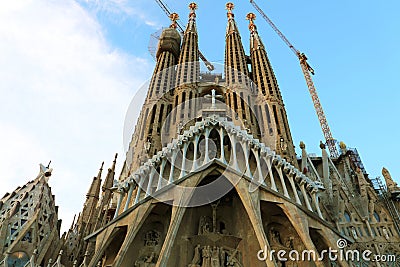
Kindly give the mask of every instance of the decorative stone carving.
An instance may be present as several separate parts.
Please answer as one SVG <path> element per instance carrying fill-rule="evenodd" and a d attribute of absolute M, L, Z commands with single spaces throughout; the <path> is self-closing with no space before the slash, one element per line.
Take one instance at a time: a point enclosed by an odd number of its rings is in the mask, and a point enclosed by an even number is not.
<path fill-rule="evenodd" d="M 161 234 L 157 231 L 155 230 L 151 230 L 145 234 L 145 246 L 150 247 L 154 247 L 158 245 L 160 241 Z"/>
<path fill-rule="evenodd" d="M 234 250 L 232 254 L 231 252 L 230 256 L 228 252 L 228 257 L 227 266 L 239 267 L 243 267 L 243 266 L 237 257 L 238 255 L 238 250 Z"/>
<path fill-rule="evenodd" d="M 136 261 L 134 265 L 136 267 L 154 267 L 156 265 L 155 261 L 157 260 L 156 255 L 153 251 L 150 256 L 142 258 L 142 259 Z"/>
<path fill-rule="evenodd" d="M 243 266 L 240 259 L 240 255 L 238 249 L 230 249 L 226 247 L 221 247 L 215 246 L 211 247 L 210 245 L 201 246 L 199 243 L 194 249 L 194 256 L 190 264 L 188 264 L 188 267 L 223 267 L 230 266 L 241 267 Z"/>
<path fill-rule="evenodd" d="M 219 248 L 215 246 L 214 247 L 212 250 L 211 257 L 211 267 L 218 267 L 222 266 L 220 264 L 220 248 Z"/>
<path fill-rule="evenodd" d="M 204 246 L 202 250 L 202 258 L 203 258 L 202 262 L 203 262 L 201 267 L 211 267 L 211 261 L 212 251 L 210 246 Z"/>
<path fill-rule="evenodd" d="M 283 245 L 280 235 L 279 231 L 278 231 L 273 227 L 272 227 L 269 232 L 270 242 L 271 242 L 271 246 L 277 245 L 279 246 L 283 246 Z"/>
<path fill-rule="evenodd" d="M 198 233 L 199 235 L 203 235 L 207 234 L 211 232 L 212 225 L 212 221 L 209 216 L 204 216 L 200 218 L 199 224 L 199 228 Z"/>
<path fill-rule="evenodd" d="M 388 190 L 391 191 L 393 189 L 398 187 L 397 183 L 394 182 L 392 178 L 390 173 L 389 172 L 386 168 L 383 168 L 382 170 L 382 174 L 384 177 Z"/>
<path fill-rule="evenodd" d="M 194 256 L 192 260 L 191 264 L 188 265 L 188 267 L 200 267 L 201 259 L 201 250 L 200 252 L 201 247 L 199 243 L 195 248 L 194 251 Z"/>

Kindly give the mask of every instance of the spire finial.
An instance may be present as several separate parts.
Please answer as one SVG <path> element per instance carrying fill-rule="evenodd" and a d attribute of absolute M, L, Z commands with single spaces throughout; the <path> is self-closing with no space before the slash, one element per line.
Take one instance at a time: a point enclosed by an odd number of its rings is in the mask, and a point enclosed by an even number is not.
<path fill-rule="evenodd" d="M 198 8 L 198 5 L 195 3 L 193 2 L 189 4 L 189 8 L 191 11 L 189 15 L 189 18 L 196 17 L 195 10 L 199 9 Z"/>
<path fill-rule="evenodd" d="M 232 2 L 228 2 L 226 5 L 226 9 L 228 10 L 228 19 L 233 19 L 234 17 L 234 15 L 232 11 L 235 7 L 235 6 Z"/>
<path fill-rule="evenodd" d="M 255 18 L 256 20 L 256 15 L 253 13 L 248 13 L 246 17 L 247 20 L 249 20 L 249 29 L 252 33 L 256 31 L 256 25 L 254 23 Z"/>
<path fill-rule="evenodd" d="M 177 27 L 177 20 L 179 20 L 179 15 L 176 13 L 171 13 L 169 17 L 170 18 L 172 22 L 170 26 L 170 28 L 176 29 Z"/>

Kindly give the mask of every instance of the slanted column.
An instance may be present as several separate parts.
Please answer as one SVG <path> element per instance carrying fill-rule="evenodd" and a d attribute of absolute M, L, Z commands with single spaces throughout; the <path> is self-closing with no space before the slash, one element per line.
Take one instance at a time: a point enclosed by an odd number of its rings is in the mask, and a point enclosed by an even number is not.
<path fill-rule="evenodd" d="M 174 175 L 175 164 L 177 156 L 177 154 L 178 154 L 176 150 L 174 150 L 172 156 L 171 165 L 169 179 L 168 183 L 173 183 L 174 179 L 173 175 Z"/>
<path fill-rule="evenodd" d="M 148 197 L 152 192 L 152 186 L 154 175 L 156 171 L 156 169 L 151 165 L 150 167 L 151 169 L 148 182 L 147 188 L 146 192 L 145 197 Z"/>
<path fill-rule="evenodd" d="M 275 167 L 279 175 L 282 186 L 284 192 L 283 192 L 285 197 L 290 198 L 290 196 L 289 196 L 285 181 L 284 180 L 282 169 L 283 162 L 279 161 Z"/>
<path fill-rule="evenodd" d="M 247 141 L 242 141 L 241 144 L 244 151 L 245 158 L 246 164 L 246 175 L 253 180 L 253 176 L 250 169 L 250 165 L 249 158 L 250 150 L 249 145 Z"/>
<path fill-rule="evenodd" d="M 188 147 L 188 143 L 184 143 L 183 152 L 182 163 L 181 168 L 181 172 L 179 178 L 181 178 L 185 176 L 186 174 L 186 159 Z"/>
<path fill-rule="evenodd" d="M 224 143 L 224 129 L 221 127 L 219 131 L 220 137 L 220 146 L 221 152 L 220 161 L 224 163 L 225 164 L 227 163 L 225 158 Z"/>
<path fill-rule="evenodd" d="M 161 165 L 160 170 L 158 183 L 157 188 L 156 190 L 160 190 L 162 187 L 163 176 L 165 168 L 167 161 L 166 159 L 163 159 Z"/>
<path fill-rule="evenodd" d="M 205 152 L 205 156 L 204 160 L 203 165 L 207 164 L 210 160 L 209 155 L 209 138 L 210 130 L 211 129 L 207 128 L 205 130 L 205 149 L 204 154 Z"/>
<path fill-rule="evenodd" d="M 142 174 L 140 177 L 139 185 L 137 189 L 134 205 L 135 205 L 139 202 L 141 190 L 144 183 L 145 178 L 145 174 Z"/>
<path fill-rule="evenodd" d="M 121 206 L 123 197 L 125 193 L 123 188 L 122 187 L 118 187 L 117 191 L 116 191 L 118 194 L 118 198 L 116 210 L 114 216 L 114 220 L 119 214 L 119 213 Z"/>
<path fill-rule="evenodd" d="M 252 150 L 255 156 L 256 160 L 257 167 L 259 178 L 259 183 L 263 185 L 267 185 L 266 184 L 264 180 L 264 177 L 262 172 L 260 159 L 259 150 L 258 148 L 252 148 Z"/>
<path fill-rule="evenodd" d="M 128 210 L 129 206 L 130 201 L 131 203 L 131 198 L 134 190 L 136 187 L 134 183 L 133 178 L 130 178 L 129 185 L 129 189 L 127 198 L 126 203 L 124 209 L 124 211 Z"/>
<path fill-rule="evenodd" d="M 316 188 L 313 188 L 313 190 L 311 192 L 312 199 L 318 214 L 321 219 L 324 219 L 321 211 L 319 205 L 318 191 Z"/>
<path fill-rule="evenodd" d="M 4 259 L 4 267 L 9 267 L 8 262 L 9 257 L 10 253 L 11 252 L 7 251 Z"/>
<path fill-rule="evenodd" d="M 236 139 L 234 134 L 230 134 L 229 136 L 231 140 L 232 145 L 233 161 L 233 166 L 232 166 L 235 170 L 240 172 L 239 167 L 237 161 L 236 144 Z"/>
<path fill-rule="evenodd" d="M 293 170 L 291 170 L 288 175 L 288 178 L 290 183 L 295 196 L 296 203 L 300 205 L 302 204 L 298 194 L 296 186 L 295 187 L 294 177 L 296 174 L 297 173 Z"/>
<path fill-rule="evenodd" d="M 272 167 L 272 155 L 267 155 L 266 158 L 266 163 L 267 165 L 270 178 L 271 185 L 271 189 L 277 192 L 278 191 L 276 185 L 275 180 L 273 176 Z"/>
<path fill-rule="evenodd" d="M 193 140 L 194 148 L 194 156 L 193 160 L 192 169 L 191 171 L 193 172 L 198 168 L 197 161 L 198 146 L 199 142 L 199 137 L 200 139 L 199 135 L 196 135 L 195 138 L 194 142 Z"/>
<path fill-rule="evenodd" d="M 307 192 L 306 191 L 305 186 L 306 182 L 305 177 L 301 177 L 300 186 L 300 188 L 302 192 L 306 203 L 306 207 L 311 211 L 313 211 L 313 210 L 309 201 Z"/>

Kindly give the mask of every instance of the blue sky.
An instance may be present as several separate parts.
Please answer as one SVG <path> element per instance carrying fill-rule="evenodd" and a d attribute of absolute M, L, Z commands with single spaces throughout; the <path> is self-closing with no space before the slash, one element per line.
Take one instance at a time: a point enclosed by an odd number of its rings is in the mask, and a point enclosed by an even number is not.
<path fill-rule="evenodd" d="M 69 225 L 74 213 L 81 209 L 89 183 L 103 160 L 110 167 L 115 152 L 120 152 L 119 163 L 123 160 L 122 130 L 126 110 L 135 92 L 151 75 L 154 61 L 148 51 L 149 35 L 169 25 L 169 20 L 153 0 L 67 0 L 63 1 L 21 0 L 0 2 L 0 103 L 0 170 L 2 174 L 0 181 L 0 195 L 35 177 L 39 170 L 37 164 L 52 161 L 54 172 L 51 182 L 65 227 Z M 380 176 L 382 167 L 387 167 L 396 181 L 400 183 L 398 125 L 400 92 L 397 85 L 400 72 L 400 34 L 399 2 L 394 0 L 381 1 L 305 1 L 300 4 L 296 1 L 256 1 L 295 46 L 309 57 L 309 62 L 316 71 L 314 80 L 334 137 L 359 150 L 365 166 L 371 177 Z M 249 33 L 245 16 L 249 12 L 256 12 L 258 30 L 266 46 L 283 95 L 295 144 L 305 141 L 309 153 L 320 153 L 319 142 L 323 136 L 297 59 L 247 1 L 236 1 L 235 13 L 246 51 L 249 46 Z M 197 21 L 199 34 L 200 48 L 210 61 L 223 63 L 226 20 L 225 0 L 198 1 Z M 170 9 L 180 14 L 182 24 L 187 24 L 188 1 L 167 1 Z M 80 197 L 71 197 L 72 192 Z"/>

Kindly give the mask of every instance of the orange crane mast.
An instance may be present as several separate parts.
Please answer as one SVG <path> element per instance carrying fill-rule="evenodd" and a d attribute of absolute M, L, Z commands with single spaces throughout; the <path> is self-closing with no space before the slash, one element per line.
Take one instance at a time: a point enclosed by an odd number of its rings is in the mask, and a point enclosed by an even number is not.
<path fill-rule="evenodd" d="M 314 75 L 314 71 L 312 67 L 308 64 L 306 55 L 295 48 L 291 43 L 285 36 L 271 20 L 256 3 L 254 0 L 250 0 L 250 2 L 272 28 L 286 44 L 291 50 L 298 58 L 300 62 L 301 68 L 305 78 L 318 118 L 330 153 L 331 157 L 335 158 L 340 157 L 336 145 L 336 141 L 333 137 L 324 112 L 311 76 L 311 74 Z"/>
<path fill-rule="evenodd" d="M 204 63 L 209 71 L 213 71 L 214 70 L 214 66 L 210 63 L 202 53 L 199 49 L 199 56 L 200 58 Z M 162 0 L 155 0 L 156 2 L 161 8 L 167 16 L 170 16 L 171 14 L 170 10 L 168 8 L 163 2 Z M 180 23 L 176 22 L 177 25 L 182 36 L 184 35 L 184 27 L 181 26 Z"/>

